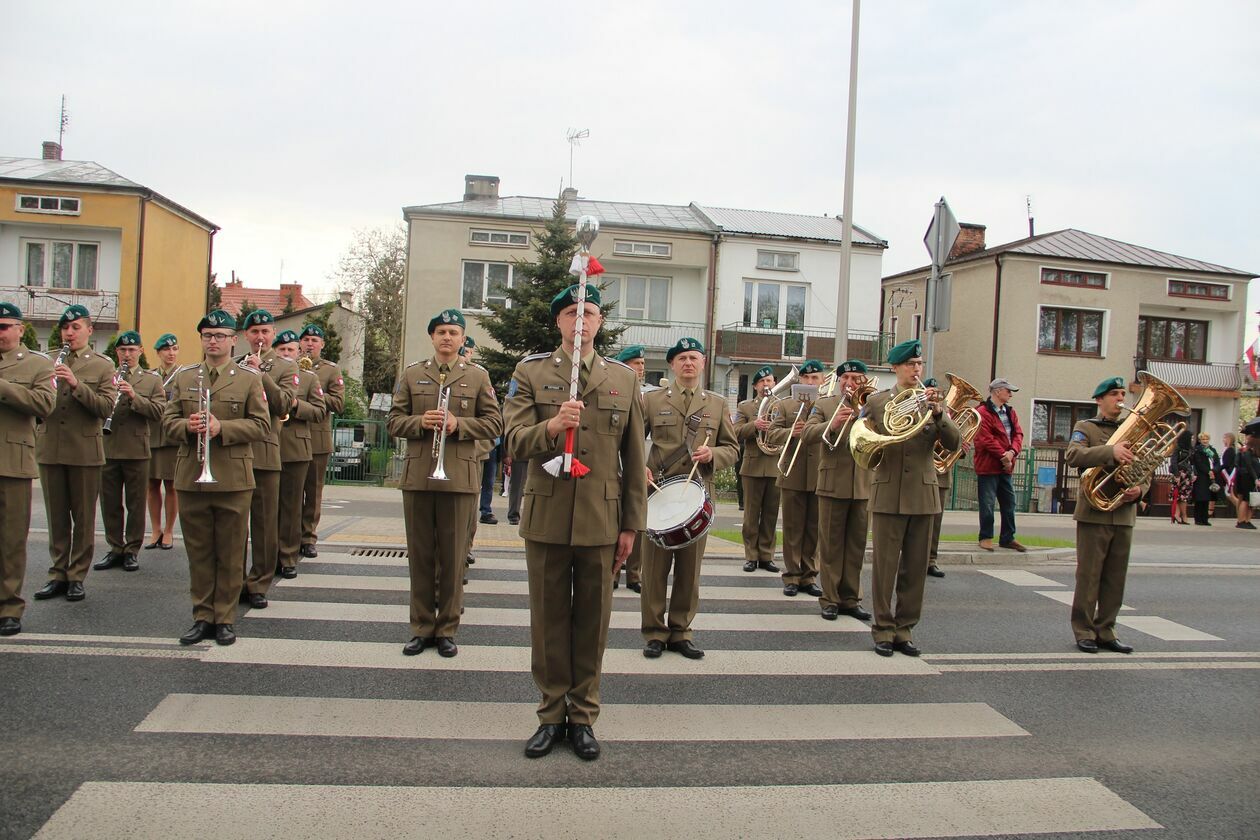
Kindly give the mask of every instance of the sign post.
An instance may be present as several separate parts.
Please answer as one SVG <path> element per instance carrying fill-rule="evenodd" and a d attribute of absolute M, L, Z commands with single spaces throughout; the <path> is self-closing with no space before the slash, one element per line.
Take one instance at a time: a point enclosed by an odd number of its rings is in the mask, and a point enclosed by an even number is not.
<path fill-rule="evenodd" d="M 937 331 L 936 300 L 941 267 L 948 257 L 960 232 L 960 225 L 943 195 L 935 205 L 933 218 L 925 235 L 924 242 L 931 259 L 931 273 L 925 289 L 925 329 L 922 338 L 924 346 L 924 367 L 927 377 L 934 377 L 933 360 L 935 331 Z"/>

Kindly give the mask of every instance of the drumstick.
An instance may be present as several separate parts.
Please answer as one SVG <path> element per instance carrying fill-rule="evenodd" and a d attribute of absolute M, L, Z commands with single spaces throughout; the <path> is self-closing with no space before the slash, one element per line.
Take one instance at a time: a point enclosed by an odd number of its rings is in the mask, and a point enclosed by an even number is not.
<path fill-rule="evenodd" d="M 693 480 L 700 464 L 700 461 L 695 461 L 688 477 L 689 482 Z M 706 436 L 701 446 L 706 447 L 709 441 L 711 435 L 711 431 L 706 431 Z"/>

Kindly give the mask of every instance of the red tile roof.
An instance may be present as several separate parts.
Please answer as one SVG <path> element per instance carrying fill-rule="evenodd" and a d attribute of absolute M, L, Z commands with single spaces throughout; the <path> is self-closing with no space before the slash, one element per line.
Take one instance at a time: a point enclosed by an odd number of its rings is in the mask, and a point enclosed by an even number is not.
<path fill-rule="evenodd" d="M 241 305 L 247 301 L 251 303 L 253 309 L 264 309 L 279 317 L 289 302 L 289 296 L 292 295 L 292 309 L 299 310 L 310 308 L 315 304 L 303 295 L 301 284 L 284 284 L 283 288 L 278 289 L 245 287 L 239 283 L 229 283 L 221 289 L 221 308 L 230 314 L 235 315 L 240 311 Z"/>

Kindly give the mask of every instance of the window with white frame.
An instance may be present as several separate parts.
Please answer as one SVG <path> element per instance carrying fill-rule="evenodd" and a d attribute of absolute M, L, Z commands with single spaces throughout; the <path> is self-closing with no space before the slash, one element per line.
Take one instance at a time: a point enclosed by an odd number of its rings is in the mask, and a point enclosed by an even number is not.
<path fill-rule="evenodd" d="M 790 329 L 798 329 L 804 327 L 807 287 L 803 285 L 747 280 L 744 285 L 743 325 L 773 329 L 785 326 Z"/>
<path fill-rule="evenodd" d="M 98 270 L 100 243 L 63 240 L 37 240 L 23 238 L 21 242 L 23 266 L 23 281 L 25 285 L 78 290 L 94 290 L 98 288 Z"/>
<path fill-rule="evenodd" d="M 1101 356 L 1103 352 L 1103 339 L 1105 328 L 1105 311 L 1051 307 L 1041 307 L 1039 312 L 1037 352 L 1077 355 Z"/>
<path fill-rule="evenodd" d="M 529 233 L 512 231 L 496 230 L 472 229 L 470 233 L 470 242 L 476 244 L 515 247 L 527 247 L 529 243 Z"/>
<path fill-rule="evenodd" d="M 1176 297 L 1185 297 L 1223 301 L 1230 300 L 1231 287 L 1227 285 L 1196 281 L 1168 279 L 1168 295 Z"/>
<path fill-rule="evenodd" d="M 512 286 L 512 266 L 507 263 L 472 261 L 464 261 L 462 272 L 461 308 L 467 310 L 487 310 L 491 303 L 510 305 L 504 291 Z"/>
<path fill-rule="evenodd" d="M 16 199 L 16 205 L 15 209 L 19 212 L 67 215 L 79 215 L 81 204 L 80 199 L 76 197 L 19 194 Z"/>
<path fill-rule="evenodd" d="M 785 252 L 758 250 L 757 255 L 757 268 L 762 269 L 789 271 L 797 271 L 799 255 L 797 252 Z"/>
<path fill-rule="evenodd" d="M 658 322 L 666 322 L 669 318 L 670 277 L 626 275 L 622 276 L 608 276 L 606 280 L 607 286 L 602 295 L 603 299 L 615 303 L 610 313 L 614 317 L 630 320 L 642 320 Z"/>
<path fill-rule="evenodd" d="M 672 254 L 672 245 L 669 243 L 625 240 L 614 240 L 613 253 L 618 255 L 669 258 Z"/>

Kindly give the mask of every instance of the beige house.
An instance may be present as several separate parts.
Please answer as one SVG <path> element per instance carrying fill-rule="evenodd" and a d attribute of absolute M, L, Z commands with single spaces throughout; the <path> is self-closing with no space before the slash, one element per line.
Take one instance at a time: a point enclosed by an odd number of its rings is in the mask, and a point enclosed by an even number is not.
<path fill-rule="evenodd" d="M 1068 228 L 993 247 L 985 247 L 983 226 L 966 224 L 943 270 L 951 287 L 949 329 L 936 334 L 933 375 L 956 372 L 987 395 L 987 383 L 1000 375 L 1021 388 L 1012 401 L 1025 432 L 1025 445 L 1064 447 L 1075 422 L 1096 412 L 1091 394 L 1096 384 L 1108 376 L 1124 376 L 1136 401 L 1138 371 L 1147 370 L 1182 392 L 1192 408 L 1191 429 L 1209 431 L 1217 444 L 1225 431 L 1236 431 L 1242 374 L 1239 362 L 1244 350 L 1247 288 L 1253 274 Z M 924 267 L 882 278 L 881 322 L 899 341 L 919 336 L 924 324 L 924 288 L 929 269 Z"/>

